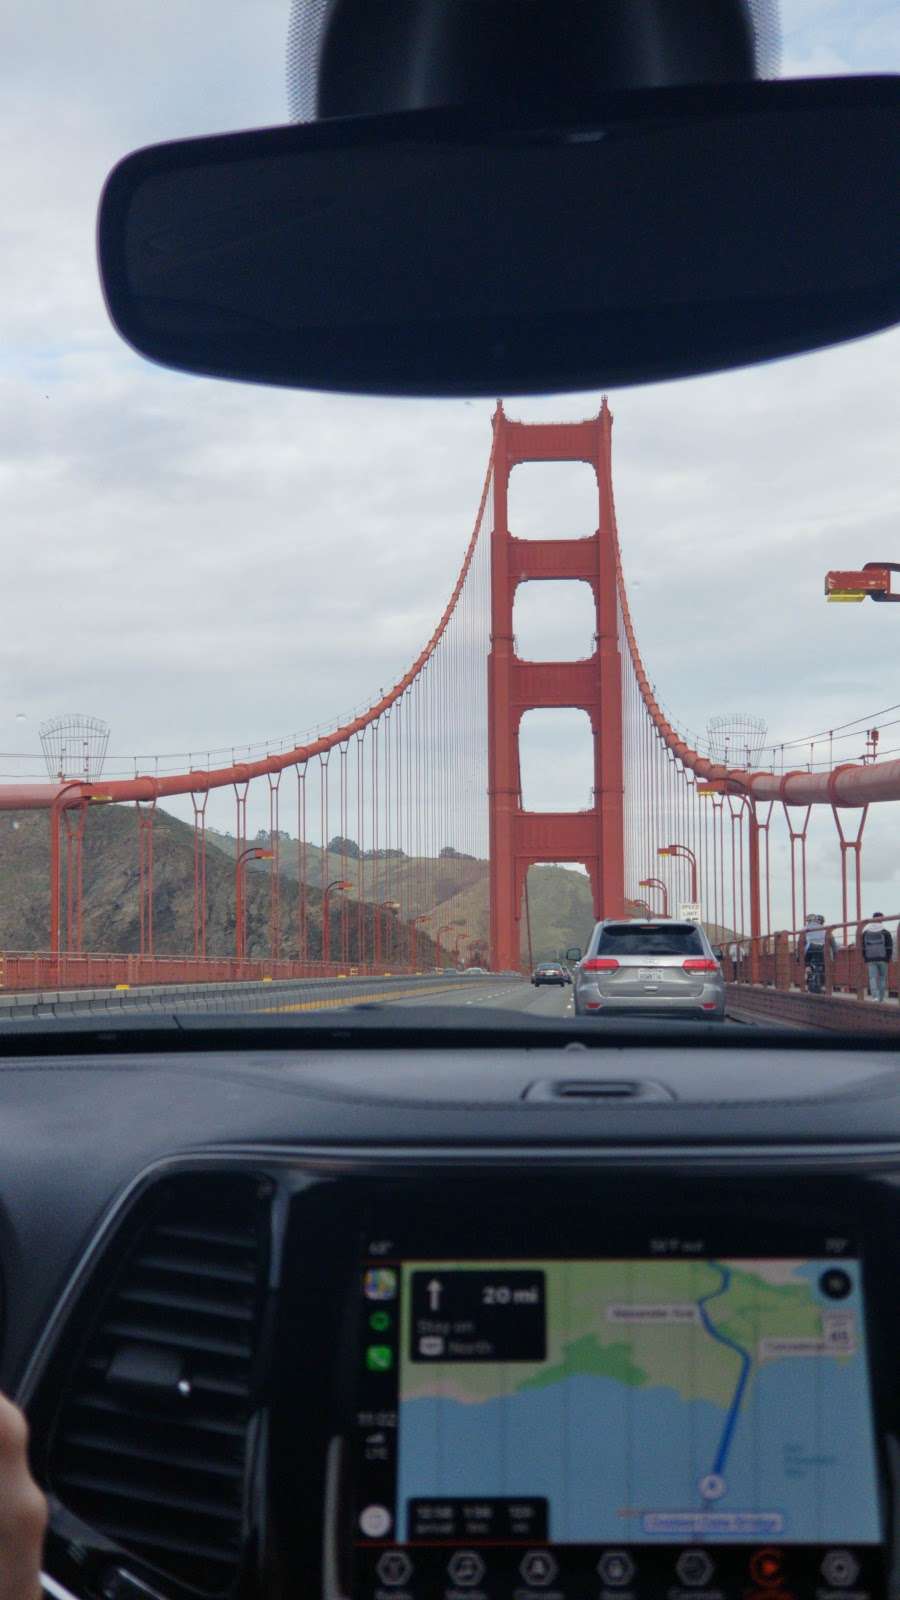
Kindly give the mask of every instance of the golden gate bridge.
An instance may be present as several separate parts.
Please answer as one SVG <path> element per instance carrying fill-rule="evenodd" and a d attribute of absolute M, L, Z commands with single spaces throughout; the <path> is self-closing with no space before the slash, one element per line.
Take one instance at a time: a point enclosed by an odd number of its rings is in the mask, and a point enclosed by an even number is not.
<path fill-rule="evenodd" d="M 834 762 L 833 733 L 822 757 L 791 768 L 786 746 L 767 768 L 758 753 L 691 739 L 661 708 L 642 659 L 623 571 L 613 492 L 612 415 L 605 396 L 598 415 L 579 422 L 520 422 L 497 405 L 481 499 L 455 585 L 431 638 L 395 685 L 339 725 L 298 742 L 280 741 L 223 761 L 167 766 L 162 757 L 129 774 L 105 775 L 101 759 L 68 776 L 64 760 L 50 781 L 0 783 L 0 811 L 46 811 L 49 825 L 49 949 L 5 954 L 1 984 L 10 989 L 108 983 L 247 981 L 384 970 L 387 915 L 404 933 L 390 955 L 392 972 L 417 971 L 425 934 L 436 949 L 464 923 L 444 909 L 469 881 L 469 863 L 487 858 L 490 911 L 489 954 L 471 937 L 468 946 L 496 971 L 521 968 L 528 870 L 538 862 L 569 863 L 587 871 L 595 917 L 679 911 L 728 932 L 725 973 L 766 994 L 770 1013 L 797 982 L 797 937 L 808 910 L 807 846 L 812 818 L 830 818 L 841 892 L 841 949 L 826 965 L 826 992 L 863 993 L 863 965 L 853 954 L 853 930 L 862 920 L 862 846 L 868 808 L 900 800 L 900 761 L 878 753 L 876 736 L 860 760 Z M 129 956 L 83 949 L 84 838 L 96 807 L 134 807 L 139 947 Z M 524 808 L 518 738 L 526 711 L 570 707 L 587 713 L 594 743 L 591 805 L 580 811 L 537 811 Z M 512 470 L 526 462 L 587 462 L 597 477 L 597 527 L 588 537 L 520 539 L 509 526 L 508 489 Z M 592 592 L 596 622 L 593 652 L 582 660 L 528 661 L 517 654 L 512 611 L 520 584 L 561 579 L 585 582 Z M 160 955 L 153 925 L 160 803 L 188 796 L 193 814 L 193 947 Z M 233 792 L 234 955 L 211 955 L 208 947 L 207 804 L 212 791 Z M 268 863 L 268 952 L 251 958 L 246 947 L 245 869 L 259 860 Z M 789 882 L 790 928 L 773 926 L 773 840 L 779 829 Z M 262 844 L 248 840 L 248 793 L 262 786 L 270 826 Z M 295 877 L 283 878 L 284 809 L 296 818 Z M 90 735 L 105 746 L 102 723 Z"/>

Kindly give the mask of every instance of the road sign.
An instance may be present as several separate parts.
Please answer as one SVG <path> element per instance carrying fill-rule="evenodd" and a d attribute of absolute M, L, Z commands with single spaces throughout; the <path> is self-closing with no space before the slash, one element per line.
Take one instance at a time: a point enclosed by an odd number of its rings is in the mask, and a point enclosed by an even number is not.
<path fill-rule="evenodd" d="M 701 907 L 699 902 L 681 902 L 679 908 L 679 917 L 681 921 L 697 922 L 701 922 Z"/>

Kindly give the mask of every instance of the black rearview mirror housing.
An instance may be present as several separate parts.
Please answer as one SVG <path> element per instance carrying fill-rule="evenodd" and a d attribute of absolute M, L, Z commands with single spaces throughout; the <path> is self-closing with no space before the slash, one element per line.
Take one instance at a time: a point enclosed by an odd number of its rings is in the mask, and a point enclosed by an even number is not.
<path fill-rule="evenodd" d="M 468 396 L 565 391 L 677 378 L 793 354 L 883 329 L 900 319 L 900 77 L 857 77 L 610 93 L 551 122 L 536 112 L 428 111 L 342 119 L 170 143 L 136 152 L 118 164 L 106 184 L 98 217 L 100 269 L 109 312 L 119 332 L 141 355 L 181 371 L 270 384 L 394 395 Z"/>

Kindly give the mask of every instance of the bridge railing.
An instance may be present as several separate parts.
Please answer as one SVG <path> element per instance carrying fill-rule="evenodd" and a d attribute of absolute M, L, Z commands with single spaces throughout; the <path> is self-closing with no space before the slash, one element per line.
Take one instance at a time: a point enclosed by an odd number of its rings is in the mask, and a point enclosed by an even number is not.
<path fill-rule="evenodd" d="M 726 981 L 739 985 L 758 986 L 785 991 L 805 991 L 804 947 L 808 929 L 804 927 L 730 941 L 722 965 Z M 818 931 L 825 933 L 823 994 L 850 995 L 862 1000 L 868 992 L 868 967 L 863 958 L 859 930 L 873 922 L 872 915 L 846 922 L 842 920 L 819 927 Z M 888 931 L 894 930 L 894 955 L 888 966 L 887 993 L 900 995 L 900 942 L 896 932 L 900 912 L 883 916 L 882 923 Z M 832 954 L 829 935 L 840 936 L 841 943 Z"/>
<path fill-rule="evenodd" d="M 220 958 L 203 959 L 172 956 L 144 956 L 129 954 L 75 954 L 56 956 L 49 952 L 0 952 L 0 991 L 45 991 L 187 984 L 257 983 L 307 979 L 376 978 L 419 975 L 419 970 L 398 963 L 352 964 L 338 962 Z M 456 968 L 446 968 L 450 976 Z"/>

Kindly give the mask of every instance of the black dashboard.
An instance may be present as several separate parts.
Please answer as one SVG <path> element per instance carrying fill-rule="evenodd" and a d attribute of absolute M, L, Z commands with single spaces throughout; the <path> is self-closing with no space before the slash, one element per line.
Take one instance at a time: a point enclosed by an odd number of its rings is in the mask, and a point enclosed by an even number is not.
<path fill-rule="evenodd" d="M 751 1034 L 745 1047 L 690 1031 L 652 1039 L 624 1032 L 591 1049 L 572 1031 L 493 1029 L 487 1018 L 467 1034 L 370 1025 L 225 1034 L 129 1030 L 4 1039 L 0 1128 L 0 1263 L 3 1279 L 2 1385 L 27 1406 L 35 1471 L 51 1499 L 45 1586 L 56 1599 L 325 1596 L 329 1600 L 507 1600 L 723 1596 L 860 1600 L 895 1592 L 900 1416 L 900 1073 L 893 1049 Z"/>

